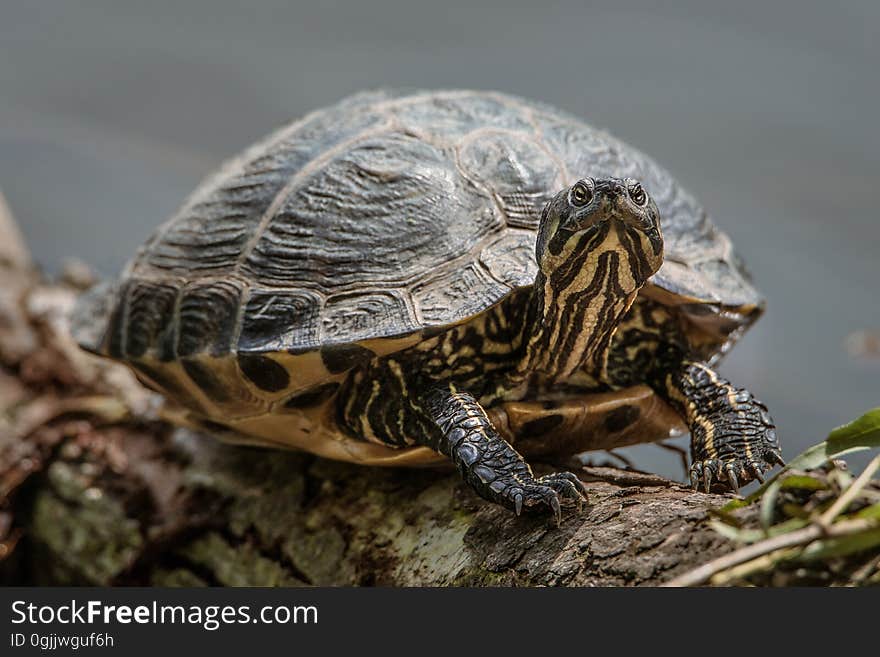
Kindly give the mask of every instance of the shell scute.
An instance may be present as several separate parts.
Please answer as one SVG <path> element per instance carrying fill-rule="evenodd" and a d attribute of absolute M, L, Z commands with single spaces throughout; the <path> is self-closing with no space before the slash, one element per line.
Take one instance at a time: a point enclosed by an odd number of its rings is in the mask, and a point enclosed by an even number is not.
<path fill-rule="evenodd" d="M 183 291 L 179 305 L 179 334 L 177 346 L 177 355 L 183 357 L 206 351 L 218 356 L 227 353 L 231 350 L 241 301 L 241 287 L 231 281 L 216 281 L 190 286 Z"/>
<path fill-rule="evenodd" d="M 430 325 L 460 321 L 480 313 L 497 300 L 509 293 L 511 288 L 495 279 L 482 267 L 475 263 L 468 263 L 458 268 L 445 269 L 415 286 L 412 292 L 413 297 L 424 323 Z"/>
<path fill-rule="evenodd" d="M 492 128 L 477 131 L 462 144 L 459 150 L 459 159 L 464 174 L 492 193 L 503 212 L 508 225 L 536 230 L 545 204 L 549 199 L 564 183 L 559 166 L 542 147 L 541 142 L 531 133 L 513 133 Z"/>
<path fill-rule="evenodd" d="M 527 231 L 507 231 L 481 251 L 479 261 L 493 276 L 497 280 L 513 289 L 527 286 L 532 284 L 538 271 L 538 267 L 535 258 L 535 234 Z"/>
<path fill-rule="evenodd" d="M 141 358 L 149 352 L 156 354 L 160 360 L 169 361 L 175 357 L 175 339 L 176 304 L 180 289 L 175 284 L 133 280 L 128 282 L 126 298 L 122 305 L 127 308 L 124 317 L 113 331 L 123 331 L 124 349 L 125 356 L 129 358 Z"/>
<path fill-rule="evenodd" d="M 397 290 L 378 290 L 373 292 L 364 293 L 360 292 L 336 295 L 328 299 L 321 314 L 322 324 L 322 342 L 335 344 L 369 340 L 381 335 L 390 336 L 396 333 L 408 333 L 418 329 L 418 325 L 413 321 L 400 320 L 411 315 L 402 292 Z"/>
<path fill-rule="evenodd" d="M 312 349 L 318 340 L 319 316 L 322 300 L 318 294 L 308 290 L 273 290 L 258 289 L 251 292 L 244 309 L 236 350 L 241 353 L 256 352 L 288 351 L 294 353 Z"/>

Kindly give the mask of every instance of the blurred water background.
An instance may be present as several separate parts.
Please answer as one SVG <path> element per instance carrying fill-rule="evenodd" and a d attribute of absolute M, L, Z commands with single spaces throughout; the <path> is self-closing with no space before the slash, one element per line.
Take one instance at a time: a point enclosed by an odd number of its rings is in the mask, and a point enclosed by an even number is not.
<path fill-rule="evenodd" d="M 105 275 L 113 275 L 147 236 L 219 162 L 286 121 L 361 89 L 385 86 L 489 88 L 539 99 L 573 112 L 648 152 L 676 174 L 734 239 L 769 300 L 769 311 L 722 366 L 723 373 L 767 402 L 777 421 L 787 457 L 825 436 L 829 429 L 880 403 L 880 361 L 859 351 L 871 336 L 851 339 L 852 354 L 845 347 L 847 336 L 858 331 L 879 331 L 880 175 L 880 2 L 666 2 L 662 3 L 457 0 L 430 3 L 403 0 L 298 2 L 206 0 L 167 2 L 1 0 L 0 5 L 0 184 L 40 264 L 54 272 L 68 255 L 84 259 Z M 634 449 L 637 465 L 680 477 L 676 457 L 653 446 Z"/>

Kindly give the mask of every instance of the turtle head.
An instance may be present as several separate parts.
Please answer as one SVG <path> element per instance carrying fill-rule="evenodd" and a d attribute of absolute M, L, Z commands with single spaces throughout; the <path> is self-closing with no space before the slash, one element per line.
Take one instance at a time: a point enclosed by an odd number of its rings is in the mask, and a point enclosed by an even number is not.
<path fill-rule="evenodd" d="M 536 374 L 550 384 L 567 380 L 584 369 L 600 380 L 604 380 L 611 338 L 642 287 L 662 265 L 663 245 L 657 205 L 637 180 L 625 178 L 587 178 L 558 193 L 545 207 L 538 233 L 536 255 L 539 268 L 532 294 L 533 318 L 542 318 L 527 327 L 526 352 L 517 370 L 521 375 Z"/>
<path fill-rule="evenodd" d="M 592 257 L 611 252 L 617 253 L 619 259 L 628 261 L 637 286 L 641 286 L 662 264 L 663 248 L 658 209 L 653 199 L 637 180 L 626 178 L 585 178 L 558 193 L 545 207 L 538 233 L 536 253 L 537 261 L 543 273 L 549 277 L 561 268 L 570 269 L 570 264 L 580 262 L 584 267 Z"/>

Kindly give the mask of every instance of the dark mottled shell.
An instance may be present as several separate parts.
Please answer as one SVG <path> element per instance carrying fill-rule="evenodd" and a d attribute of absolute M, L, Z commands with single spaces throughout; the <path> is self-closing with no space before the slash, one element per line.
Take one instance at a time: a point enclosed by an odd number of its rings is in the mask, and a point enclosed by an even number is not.
<path fill-rule="evenodd" d="M 667 261 L 646 290 L 669 303 L 700 306 L 694 316 L 722 316 L 728 310 L 762 303 L 733 252 L 730 240 L 713 226 L 701 206 L 652 160 L 616 139 L 550 107 L 496 93 L 455 91 L 407 94 L 380 92 L 357 95 L 285 127 L 232 161 L 200 187 L 175 216 L 142 247 L 123 275 L 99 350 L 119 358 L 185 362 L 185 370 L 209 391 L 213 383 L 196 355 L 237 358 L 241 369 L 263 377 L 256 386 L 270 392 L 286 387 L 285 373 L 252 359 L 268 353 L 304 354 L 318 351 L 331 374 L 374 354 L 376 340 L 401 338 L 466 320 L 492 306 L 514 289 L 532 284 L 536 271 L 534 252 L 535 230 L 544 204 L 557 190 L 584 176 L 628 176 L 641 179 L 662 212 Z M 396 340 L 386 351 L 406 346 L 406 340 Z"/>

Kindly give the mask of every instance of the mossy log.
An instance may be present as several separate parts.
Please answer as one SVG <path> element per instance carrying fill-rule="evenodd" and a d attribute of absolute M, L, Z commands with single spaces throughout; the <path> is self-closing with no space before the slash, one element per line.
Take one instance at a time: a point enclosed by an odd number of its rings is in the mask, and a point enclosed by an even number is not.
<path fill-rule="evenodd" d="M 375 469 L 331 462 L 303 454 L 232 446 L 172 426 L 163 420 L 154 399 L 122 368 L 99 363 L 77 350 L 66 331 L 65 315 L 77 291 L 89 282 L 82 267 L 70 267 L 59 281 L 46 284 L 32 267 L 11 220 L 0 209 L 0 268 L 4 283 L 0 292 L 0 582 L 8 584 L 301 585 L 648 585 L 660 583 L 734 547 L 706 524 L 710 508 L 720 506 L 726 498 L 696 492 L 656 476 L 611 468 L 582 468 L 578 472 L 587 483 L 590 503 L 581 510 L 567 506 L 560 526 L 548 517 L 521 517 L 476 498 L 451 471 Z"/>
<path fill-rule="evenodd" d="M 16 520 L 25 533 L 18 568 L 23 580 L 40 584 L 405 585 L 593 585 L 658 583 L 731 548 L 705 524 L 707 509 L 721 500 L 672 485 L 589 483 L 590 504 L 580 513 L 570 508 L 560 526 L 545 518 L 518 518 L 471 495 L 451 473 L 366 469 L 295 454 L 225 446 L 213 440 L 153 425 L 94 430 L 80 426 L 54 450 L 54 455 L 15 506 Z M 89 431 L 85 449 L 82 431 Z"/>

